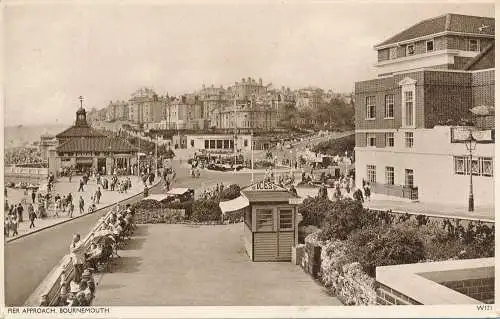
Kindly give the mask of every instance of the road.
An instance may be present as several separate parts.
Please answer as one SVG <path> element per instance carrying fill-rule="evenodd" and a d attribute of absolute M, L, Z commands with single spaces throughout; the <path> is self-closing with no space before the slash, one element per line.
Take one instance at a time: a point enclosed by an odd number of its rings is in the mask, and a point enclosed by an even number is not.
<path fill-rule="evenodd" d="M 68 253 L 69 244 L 73 234 L 79 233 L 84 237 L 100 218 L 105 214 L 107 210 L 100 210 L 93 214 L 84 216 L 52 227 L 5 244 L 5 298 L 7 306 L 22 306 L 28 297 L 63 256 Z M 202 171 L 201 177 L 195 179 L 188 176 L 189 169 L 174 162 L 174 167 L 177 172 L 177 179 L 172 187 L 188 187 L 195 188 L 198 194 L 202 189 L 210 188 L 223 181 L 227 185 L 231 183 L 237 183 L 243 186 L 250 184 L 251 175 L 243 173 L 236 174 L 229 172 L 224 173 L 218 172 Z M 161 187 L 156 187 L 150 193 L 161 193 Z M 131 202 L 140 199 L 143 195 L 139 195 L 127 202 Z M 257 179 L 263 174 L 256 174 L 255 178 Z"/>

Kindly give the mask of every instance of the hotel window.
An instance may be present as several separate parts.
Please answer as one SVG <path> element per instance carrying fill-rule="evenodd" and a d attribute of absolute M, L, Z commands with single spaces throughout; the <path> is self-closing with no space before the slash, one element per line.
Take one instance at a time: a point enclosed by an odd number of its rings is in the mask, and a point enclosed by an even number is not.
<path fill-rule="evenodd" d="M 385 170 L 385 183 L 388 185 L 394 185 L 394 167 L 386 167 Z"/>
<path fill-rule="evenodd" d="M 394 147 L 394 134 L 393 132 L 390 132 L 386 133 L 385 138 L 386 136 L 386 147 Z"/>
<path fill-rule="evenodd" d="M 463 175 L 466 174 L 466 161 L 465 157 L 454 157 L 454 162 L 455 174 Z"/>
<path fill-rule="evenodd" d="M 480 158 L 481 170 L 481 175 L 483 176 L 487 176 L 492 177 L 493 175 L 493 159 L 491 158 L 482 157 Z"/>
<path fill-rule="evenodd" d="M 434 40 L 430 40 L 426 42 L 426 52 L 430 52 L 434 51 Z"/>
<path fill-rule="evenodd" d="M 245 139 L 244 142 L 244 147 L 247 147 L 248 145 L 248 140 Z"/>
<path fill-rule="evenodd" d="M 257 231 L 273 231 L 274 226 L 273 211 L 272 209 L 257 209 L 256 212 L 256 225 Z"/>
<path fill-rule="evenodd" d="M 414 171 L 411 169 L 405 169 L 405 186 L 413 188 L 414 186 Z"/>
<path fill-rule="evenodd" d="M 367 146 L 371 147 L 375 147 L 376 145 L 376 136 L 373 134 L 367 134 Z"/>
<path fill-rule="evenodd" d="M 293 225 L 292 223 L 293 219 L 292 210 L 290 209 L 280 209 L 279 214 L 279 218 L 280 230 L 293 230 Z"/>
<path fill-rule="evenodd" d="M 229 140 L 224 140 L 224 148 L 227 149 L 229 148 Z"/>
<path fill-rule="evenodd" d="M 405 126 L 413 126 L 414 124 L 413 111 L 414 113 L 414 98 L 413 91 L 404 91 L 405 114 Z"/>
<path fill-rule="evenodd" d="M 377 182 L 376 181 L 376 166 L 374 165 L 367 165 L 367 176 L 368 182 L 373 183 Z"/>
<path fill-rule="evenodd" d="M 414 139 L 413 132 L 405 132 L 405 146 L 408 148 L 413 148 L 414 144 Z"/>
<path fill-rule="evenodd" d="M 215 149 L 215 140 L 210 140 L 210 149 Z"/>
<path fill-rule="evenodd" d="M 217 143 L 217 149 L 222 149 L 223 141 L 221 140 L 217 140 L 216 145 Z"/>
<path fill-rule="evenodd" d="M 469 39 L 469 51 L 479 52 L 480 51 L 480 47 L 479 42 L 477 39 Z"/>
<path fill-rule="evenodd" d="M 406 46 L 406 55 L 409 56 L 414 55 L 415 53 L 415 49 L 414 44 L 410 44 Z"/>
<path fill-rule="evenodd" d="M 390 94 L 385 96 L 385 113 L 384 118 L 389 119 L 394 118 L 394 95 Z"/>
<path fill-rule="evenodd" d="M 367 97 L 366 98 L 366 119 L 375 119 L 376 115 L 375 98 L 375 96 L 369 96 Z"/>
<path fill-rule="evenodd" d="M 477 158 L 472 158 L 472 174 L 476 176 L 485 176 L 489 177 L 493 176 L 493 159 L 489 157 L 481 157 Z M 454 156 L 454 162 L 455 174 L 460 175 L 470 175 L 470 158 L 467 156 Z"/>
<path fill-rule="evenodd" d="M 209 140 L 206 140 L 204 141 L 205 145 L 205 149 L 208 149 L 209 147 Z"/>

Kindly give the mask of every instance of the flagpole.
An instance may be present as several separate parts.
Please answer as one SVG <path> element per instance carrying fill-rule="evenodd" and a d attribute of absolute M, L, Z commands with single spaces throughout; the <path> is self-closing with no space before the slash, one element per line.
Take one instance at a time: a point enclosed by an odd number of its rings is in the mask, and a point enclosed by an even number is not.
<path fill-rule="evenodd" d="M 251 131 L 251 170 L 252 168 L 251 178 L 252 184 L 254 181 L 254 160 L 253 143 L 254 143 L 253 138 L 253 128 Z"/>
<path fill-rule="evenodd" d="M 234 104 L 234 125 L 235 129 L 234 146 L 234 172 L 236 172 L 236 168 L 237 162 L 236 164 L 237 156 L 237 122 L 236 124 L 237 118 L 236 120 L 237 115 L 236 110 L 236 99 L 235 97 Z"/>
<path fill-rule="evenodd" d="M 155 152 L 155 172 L 157 176 L 158 174 L 158 135 L 156 135 Z"/>

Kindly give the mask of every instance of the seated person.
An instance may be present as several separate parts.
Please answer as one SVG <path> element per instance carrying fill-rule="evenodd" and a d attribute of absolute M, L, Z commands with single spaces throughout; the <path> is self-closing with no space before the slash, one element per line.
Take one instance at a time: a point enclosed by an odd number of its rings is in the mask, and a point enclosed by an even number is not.
<path fill-rule="evenodd" d="M 85 304 L 89 306 L 93 298 L 93 295 L 91 291 L 88 286 L 88 284 L 86 280 L 82 280 L 80 283 L 80 293 L 83 292 L 85 298 L 84 300 Z"/>
<path fill-rule="evenodd" d="M 97 244 L 96 243 L 92 243 L 89 249 L 85 254 L 86 260 L 89 263 L 90 267 L 97 270 L 97 268 L 100 258 L 101 260 L 102 249 L 98 248 Z"/>

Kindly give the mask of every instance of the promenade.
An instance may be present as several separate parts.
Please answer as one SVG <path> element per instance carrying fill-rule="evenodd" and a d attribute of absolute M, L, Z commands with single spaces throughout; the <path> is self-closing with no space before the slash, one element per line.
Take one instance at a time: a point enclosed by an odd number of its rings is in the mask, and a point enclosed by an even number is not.
<path fill-rule="evenodd" d="M 134 236 L 119 253 L 121 257 L 113 262 L 111 273 L 104 273 L 99 279 L 93 306 L 277 306 L 342 306 L 337 298 L 329 296 L 323 287 L 317 283 L 297 266 L 287 262 L 251 262 L 246 254 L 243 242 L 243 223 L 229 225 L 201 226 L 174 224 L 139 225 Z"/>
<path fill-rule="evenodd" d="M 366 208 L 406 212 L 414 214 L 426 214 L 446 216 L 451 218 L 458 217 L 476 219 L 484 219 L 494 221 L 495 217 L 495 211 L 494 207 L 482 205 L 476 205 L 474 212 L 468 212 L 467 208 L 467 203 L 464 201 L 463 205 L 457 204 L 434 203 L 422 202 L 417 202 L 402 198 L 393 196 L 389 196 L 381 194 L 372 194 L 370 201 L 365 201 L 362 205 Z M 319 188 L 297 188 L 298 195 L 302 197 L 315 197 L 318 193 Z M 328 195 L 330 199 L 333 198 L 334 188 L 328 188 Z M 345 195 L 345 189 L 342 188 L 343 195 Z M 352 190 L 351 192 L 350 197 L 352 197 Z"/>
<path fill-rule="evenodd" d="M 85 215 L 88 211 L 88 207 L 92 202 L 91 198 L 95 193 L 98 186 L 95 179 L 91 179 L 84 188 L 84 192 L 77 192 L 79 185 L 80 176 L 74 176 L 71 183 L 67 177 L 60 178 L 55 185 L 53 193 L 65 196 L 70 192 L 73 197 L 74 208 L 73 219 L 82 215 L 79 212 L 79 196 L 83 197 L 85 204 Z M 49 216 L 42 219 L 38 217 L 35 221 L 35 228 L 29 228 L 29 223 L 27 209 L 27 205 L 24 205 L 23 222 L 18 225 L 18 235 L 8 237 L 6 241 L 10 241 L 16 238 L 27 234 L 71 219 L 68 215 L 68 212 L 59 211 L 59 217 L 54 216 L 54 212 L 49 210 Z M 142 180 L 136 176 L 131 176 L 132 188 L 125 193 L 120 193 L 116 191 L 105 190 L 101 187 L 102 196 L 99 204 L 95 204 L 97 209 L 108 206 L 143 191 L 144 187 Z M 26 196 L 23 190 L 9 188 L 7 200 L 11 204 L 16 204 L 20 202 L 25 198 L 28 203 L 32 203 L 30 191 Z M 120 177 L 122 180 L 124 177 Z"/>

